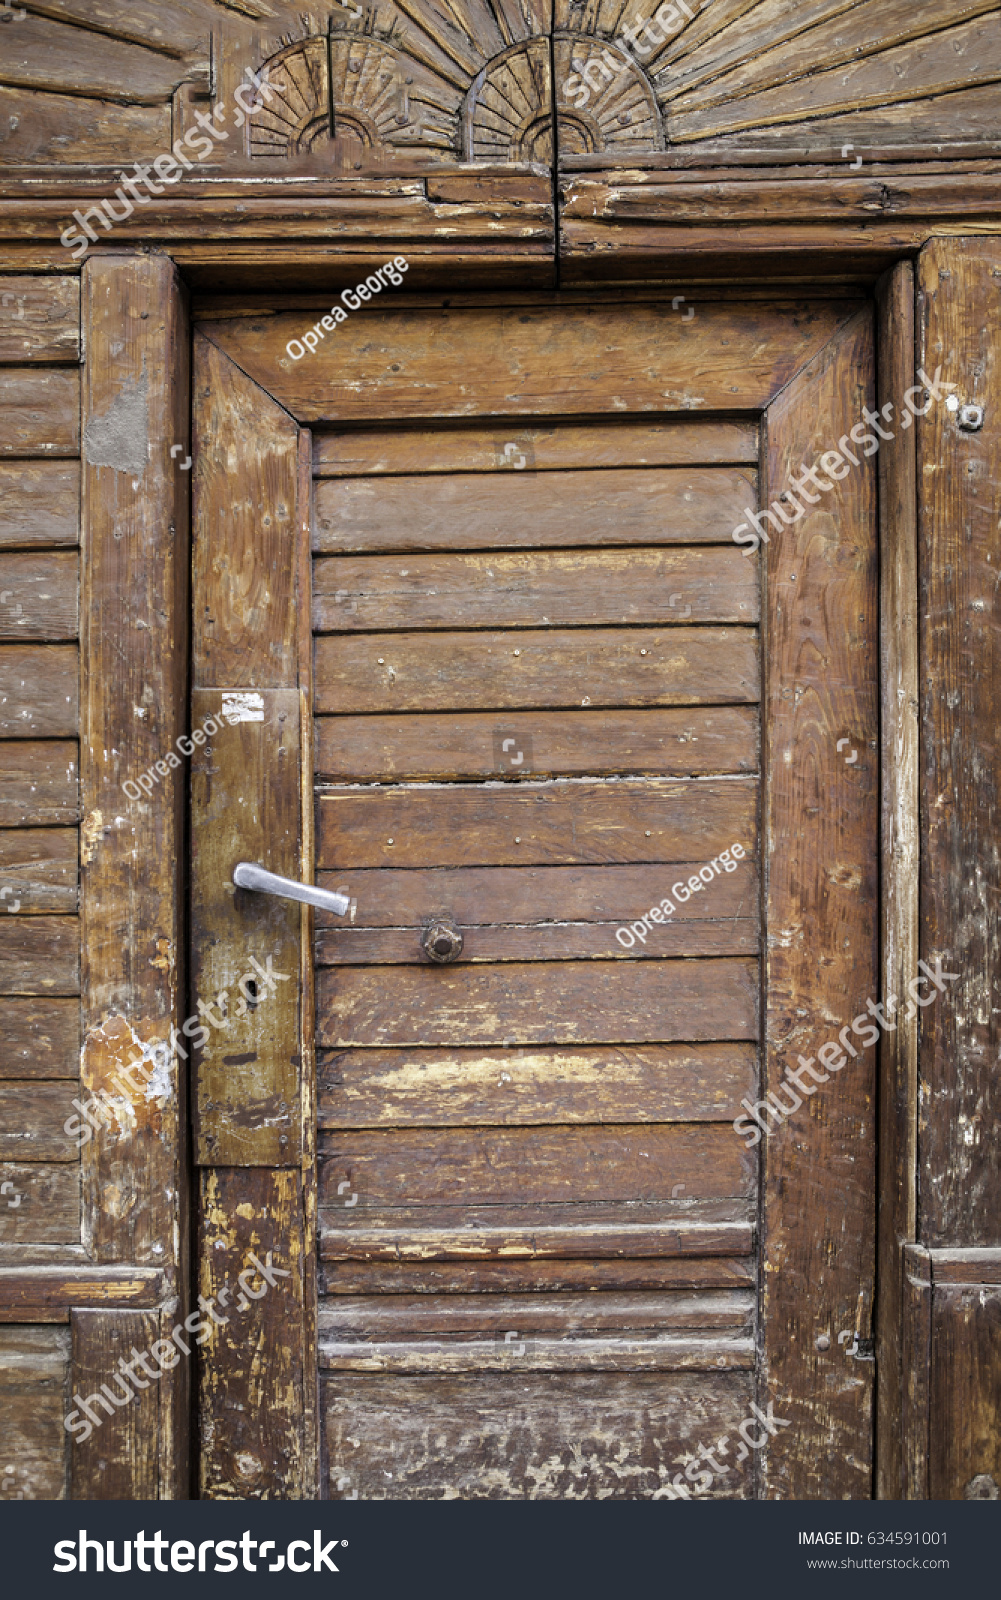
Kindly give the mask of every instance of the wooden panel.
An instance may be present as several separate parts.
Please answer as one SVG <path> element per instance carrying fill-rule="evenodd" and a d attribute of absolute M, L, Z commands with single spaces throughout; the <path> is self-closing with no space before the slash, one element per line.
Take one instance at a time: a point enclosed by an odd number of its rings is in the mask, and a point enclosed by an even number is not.
<path fill-rule="evenodd" d="M 77 913 L 78 838 L 76 829 L 21 829 L 0 829 L 0 892 L 5 912 L 35 913 L 50 912 Z"/>
<path fill-rule="evenodd" d="M 490 1053 L 467 1048 L 432 1051 L 369 1049 L 322 1054 L 318 1065 L 320 1128 L 506 1124 L 557 1124 L 614 1122 L 729 1121 L 739 1110 L 740 1097 L 751 1093 L 756 1080 L 756 1055 L 749 1044 L 688 1045 L 539 1051 L 507 1050 Z"/>
<path fill-rule="evenodd" d="M 74 551 L 54 551 L 43 554 L 29 553 L 0 553 L 0 640 L 26 639 L 57 640 L 75 639 L 78 629 L 79 560 Z"/>
<path fill-rule="evenodd" d="M 80 992 L 80 922 L 75 916 L 41 916 L 5 918 L 0 922 L 0 995 L 74 995 Z"/>
<path fill-rule="evenodd" d="M 638 304 L 625 319 L 615 307 L 546 306 L 542 308 L 380 311 L 352 317 L 307 360 L 293 361 L 284 346 L 303 329 L 301 314 L 283 314 L 251 323 L 242 319 L 202 324 L 202 331 L 300 420 L 389 420 L 405 417 L 471 415 L 475 412 L 525 416 L 565 412 L 754 410 L 763 407 L 829 339 L 850 306 L 792 301 L 785 305 L 725 306 L 708 322 L 686 323 L 668 303 Z"/>
<path fill-rule="evenodd" d="M 752 628 L 679 627 L 663 629 L 629 629 L 520 631 L 515 641 L 509 632 L 445 633 L 430 641 L 424 634 L 403 632 L 392 635 L 323 637 L 315 641 L 316 711 L 346 713 L 414 710 L 578 706 L 591 704 L 646 706 L 758 701 L 760 691 L 757 640 Z M 689 601 L 675 597 L 679 619 Z"/>
<path fill-rule="evenodd" d="M 597 1259 L 750 1254 L 754 1228 L 748 1217 L 715 1219 L 712 1213 L 748 1202 L 688 1202 L 684 1215 L 678 1208 L 687 1204 L 682 1200 L 670 1206 L 549 1207 L 545 1222 L 540 1222 L 537 1208 L 507 1209 L 504 1223 L 470 1221 L 455 1209 L 425 1207 L 419 1212 L 399 1208 L 368 1226 L 348 1220 L 344 1205 L 321 1216 L 321 1252 L 325 1259 L 402 1262 L 479 1262 L 491 1260 Z"/>
<path fill-rule="evenodd" d="M 77 647 L 72 645 L 0 645 L 0 737 L 75 738 L 79 728 L 79 657 Z"/>
<path fill-rule="evenodd" d="M 757 963 L 734 958 L 683 962 L 612 962 L 597 968 L 592 962 L 516 963 L 495 967 L 397 968 L 390 983 L 381 968 L 341 968 L 321 971 L 317 976 L 318 1043 L 327 1048 L 368 1046 L 641 1043 L 679 1040 L 754 1039 L 757 1032 Z"/>
<path fill-rule="evenodd" d="M 195 606 L 193 649 L 197 684 L 255 688 L 296 684 L 295 567 L 288 554 L 295 527 L 298 434 L 295 424 L 264 391 L 245 377 L 199 332 L 195 333 L 196 357 L 202 377 L 194 413 L 193 468 L 194 526 L 193 582 L 197 592 L 211 595 L 211 603 Z M 215 463 L 240 460 L 240 475 L 218 473 Z"/>
<path fill-rule="evenodd" d="M 106 1384 L 118 1398 L 119 1409 L 107 1416 L 108 1402 L 91 1404 L 96 1423 L 88 1437 L 74 1431 L 71 1447 L 72 1498 L 84 1500 L 153 1500 L 160 1496 L 161 1399 L 160 1384 L 147 1379 L 130 1404 L 123 1401 L 122 1390 L 131 1387 L 117 1372 L 119 1360 L 129 1361 L 132 1350 L 148 1352 L 161 1335 L 160 1318 L 154 1311 L 80 1309 L 72 1312 L 72 1373 L 73 1401 L 85 1403 Z M 78 1425 L 84 1420 L 77 1411 Z"/>
<path fill-rule="evenodd" d="M 612 1289 L 639 1291 L 744 1287 L 756 1282 L 753 1259 L 723 1256 L 712 1258 L 638 1258 L 634 1260 L 500 1260 L 464 1262 L 376 1261 L 329 1261 L 322 1264 L 321 1292 L 328 1295 L 462 1294 L 474 1291 L 487 1294 L 506 1294 L 534 1292 L 566 1293 Z"/>
<path fill-rule="evenodd" d="M 0 1079 L 73 1079 L 79 1070 L 80 1026 L 80 1006 L 76 999 L 51 999 L 46 997 L 33 999 L 0 999 L 0 1034 L 4 1041 L 4 1049 L 0 1054 Z"/>
<path fill-rule="evenodd" d="M 637 466 L 692 466 L 725 463 L 757 464 L 759 452 L 757 424 L 746 420 L 627 421 L 612 417 L 592 426 L 560 423 L 490 429 L 474 425 L 462 429 L 397 431 L 359 429 L 341 433 L 316 433 L 314 448 L 314 469 L 321 477 L 359 474 L 482 472 L 613 467 L 629 462 Z M 318 487 L 317 510 L 324 504 Z"/>
<path fill-rule="evenodd" d="M 117 1098 L 116 1072 L 158 1049 L 157 1092 L 135 1094 L 127 1139 L 113 1123 L 101 1128 L 82 1151 L 86 1244 L 98 1263 L 150 1264 L 165 1269 L 181 1318 L 186 1312 L 187 1205 L 185 1072 L 169 1040 L 184 1018 L 183 880 L 186 864 L 180 831 L 184 785 L 176 780 L 130 806 L 120 785 L 167 755 L 187 726 L 185 707 L 187 649 L 188 487 L 169 451 L 187 436 L 189 343 L 184 292 L 168 258 L 108 254 L 88 258 L 82 270 L 84 460 L 82 516 L 87 557 L 83 567 L 81 774 L 84 848 L 81 853 L 82 1099 L 102 1090 Z M 84 1493 L 180 1494 L 185 1480 L 184 1370 L 161 1379 L 159 1423 L 145 1424 L 140 1406 L 120 1425 L 150 1453 L 132 1479 L 115 1455 L 98 1483 L 107 1422 L 82 1449 Z M 95 1331 L 95 1362 L 103 1361 L 104 1349 Z M 162 1477 L 154 1472 L 158 1451 L 162 1453 Z"/>
<path fill-rule="evenodd" d="M 301 912 L 296 902 L 234 888 L 232 871 L 239 860 L 266 863 L 269 870 L 299 878 L 300 808 L 298 780 L 301 760 L 298 689 L 260 693 L 259 719 L 226 725 L 218 690 L 195 690 L 192 696 L 192 717 L 195 727 L 217 718 L 217 730 L 191 760 L 193 992 L 216 1001 L 222 1027 L 201 1044 L 192 1072 L 195 1160 L 202 1165 L 298 1166 L 300 1155 L 299 1085 Z M 256 987 L 257 1002 L 247 1005 L 249 983 Z M 259 973 L 276 973 L 269 986 Z"/>
<path fill-rule="evenodd" d="M 933 1278 L 936 1287 L 948 1284 L 982 1284 L 1001 1285 L 1001 1248 L 973 1247 L 969 1248 L 938 1248 L 930 1255 Z"/>
<path fill-rule="evenodd" d="M 931 1417 L 929 1460 L 929 1499 L 942 1500 L 997 1498 L 1001 1474 L 1001 1288 L 996 1284 L 979 1287 L 940 1286 L 936 1281 L 932 1308 Z"/>
<path fill-rule="evenodd" d="M 546 785 L 528 783 L 492 788 L 449 786 L 438 789 L 324 792 L 317 797 L 317 866 L 342 872 L 354 867 L 396 865 L 401 853 L 408 867 L 606 863 L 646 861 L 659 863 L 711 857 L 738 841 L 753 854 L 756 829 L 757 786 L 753 779 L 737 778 L 722 781 L 688 780 L 665 782 L 625 780 L 616 785 L 559 781 Z"/>
<path fill-rule="evenodd" d="M 999 1086 L 992 1067 L 1001 1043 L 994 1003 L 999 944 L 998 895 L 1001 888 L 993 818 L 1000 800 L 996 769 L 998 624 L 992 605 L 997 563 L 999 428 L 1001 424 L 1001 362 L 992 329 L 1001 254 L 997 241 L 964 239 L 932 243 L 919 258 L 918 356 L 927 371 L 944 359 L 944 380 L 956 386 L 956 400 L 985 407 L 983 429 L 967 432 L 957 426 L 957 414 L 939 403 L 918 423 L 919 549 L 922 684 L 921 956 L 959 976 L 923 1014 L 920 1057 L 920 1238 L 923 1245 L 997 1245 L 1001 1237 L 1001 1211 L 995 1139 L 990 1131 Z"/>
<path fill-rule="evenodd" d="M 322 1388 L 328 1477 L 324 1493 L 332 1499 L 514 1499 L 518 1500 L 651 1499 L 685 1471 L 678 1458 L 695 1450 L 699 1437 L 735 1436 L 753 1398 L 749 1380 L 736 1374 L 713 1376 L 680 1373 L 668 1383 L 658 1374 L 512 1374 L 410 1377 L 357 1376 L 326 1379 Z M 751 1493 L 747 1475 L 733 1470 L 713 1488 L 714 1497 L 742 1497 Z"/>
<path fill-rule="evenodd" d="M 693 622 L 756 623 L 760 611 L 757 566 L 731 544 L 728 549 L 631 549 L 627 552 L 591 551 L 403 557 L 318 557 L 313 567 L 313 626 L 319 631 L 348 631 L 376 629 L 577 626 L 654 623 L 664 626 L 674 611 L 690 605 Z M 672 592 L 682 597 L 680 607 L 671 603 Z M 425 651 L 434 652 L 434 641 L 425 641 Z"/>
<path fill-rule="evenodd" d="M 767 553 L 769 665 L 765 694 L 764 733 L 767 964 L 764 1091 L 779 1091 L 783 1069 L 830 1039 L 878 993 L 878 677 L 874 466 L 861 458 L 815 509 L 771 540 Z M 870 1336 L 874 1286 L 875 1086 L 873 1056 L 847 1061 L 844 1075 L 816 1088 L 818 1109 L 799 1107 L 765 1140 L 763 1386 L 792 1425 L 773 1440 L 764 1467 L 766 1496 L 826 1499 L 871 1497 L 871 1364 L 845 1362 L 841 1349 L 818 1350 L 819 1330 L 854 1328 L 861 1338 Z M 775 404 L 766 417 L 766 500 L 777 497 L 800 462 L 814 462 L 874 401 L 872 314 L 864 310 Z M 847 735 L 860 755 L 850 766 L 836 742 Z"/>
<path fill-rule="evenodd" d="M 562 1339 L 509 1328 L 503 1337 L 493 1334 L 471 1338 L 385 1339 L 369 1344 L 324 1333 L 317 1344 L 320 1369 L 348 1372 L 374 1372 L 440 1375 L 447 1373 L 509 1371 L 513 1364 L 520 1371 L 660 1371 L 752 1369 L 755 1361 L 753 1339 L 702 1333 L 687 1334 L 628 1332 Z"/>
<path fill-rule="evenodd" d="M 80 352 L 80 291 L 78 277 L 4 276 L 0 277 L 0 359 L 3 363 L 78 361 Z M 18 44 L 27 43 L 22 32 Z"/>
<path fill-rule="evenodd" d="M 751 1331 L 754 1314 L 753 1290 L 699 1293 L 665 1292 L 538 1293 L 500 1298 L 480 1292 L 437 1297 L 401 1295 L 334 1298 L 319 1310 L 318 1329 L 320 1340 L 355 1340 L 361 1345 L 391 1339 L 464 1339 L 481 1334 L 493 1335 L 516 1326 L 526 1334 L 591 1335 L 603 1332 L 668 1332 L 722 1330 L 745 1335 Z"/>
<path fill-rule="evenodd" d="M 73 456 L 80 452 L 80 377 L 78 371 L 49 369 L 11 368 L 4 371 L 0 402 L 0 455 L 17 456 Z"/>
<path fill-rule="evenodd" d="M 730 469 L 565 471 L 543 474 L 522 469 L 505 475 L 462 475 L 434 478 L 405 475 L 382 479 L 320 480 L 315 493 L 313 549 L 320 552 L 497 549 L 524 546 L 565 546 L 704 543 L 726 541 L 748 505 L 757 507 L 755 473 Z"/>
<path fill-rule="evenodd" d="M 0 1405 L 4 1418 L 4 1466 L 0 1500 L 59 1500 L 66 1499 L 67 1437 L 63 1428 L 64 1401 L 70 1361 L 70 1338 L 68 1330 L 39 1327 L 0 1328 Z"/>
<path fill-rule="evenodd" d="M 79 541 L 80 465 L 74 462 L 17 462 L 0 462 L 0 546 L 59 545 L 76 545 Z"/>
<path fill-rule="evenodd" d="M 0 1241 L 6 1244 L 23 1243 L 49 1244 L 79 1242 L 81 1223 L 80 1190 L 80 1169 L 78 1163 L 21 1163 L 5 1162 L 0 1167 L 0 1181 L 5 1186 L 0 1204 Z"/>
<path fill-rule="evenodd" d="M 0 1085 L 0 1159 L 7 1161 L 32 1162 L 78 1162 L 77 1140 L 65 1134 L 63 1124 L 74 1112 L 71 1100 L 80 1093 L 74 1078 L 71 1082 L 7 1082 Z"/>
<path fill-rule="evenodd" d="M 216 1312 L 229 1323 L 214 1327 L 201 1367 L 200 1402 L 202 1425 L 200 1497 L 215 1499 L 300 1499 L 312 1493 L 305 1468 L 306 1440 L 316 1421 L 309 1413 L 303 1321 L 303 1254 L 301 1178 L 296 1171 L 274 1172 L 258 1169 L 218 1169 L 203 1173 L 199 1294 L 230 1308 Z M 250 1257 L 276 1269 L 273 1285 L 264 1284 Z M 240 1292 L 241 1276 L 252 1285 L 253 1299 Z"/>
<path fill-rule="evenodd" d="M 24 740 L 0 743 L 0 824 L 9 825 L 73 823 L 79 820 L 78 746 L 75 740 L 43 742 Z"/>
<path fill-rule="evenodd" d="M 180 83 L 197 74 L 207 86 L 210 69 L 208 50 L 204 45 L 198 64 L 178 61 L 173 47 L 168 53 L 115 37 L 111 30 L 63 25 L 60 20 L 29 14 L 7 42 L 12 49 L 3 66 L 5 83 L 68 95 L 138 104 L 157 105 L 169 99 Z"/>
<path fill-rule="evenodd" d="M 152 1308 L 159 1304 L 164 1286 L 163 1275 L 154 1269 L 98 1268 L 91 1266 L 36 1266 L 0 1267 L 0 1320 L 11 1322 L 69 1322 L 71 1307 L 106 1307 Z"/>
<path fill-rule="evenodd" d="M 18 87 L 0 86 L 0 124 L 11 130 L 4 142 L 6 161 L 12 166 L 122 165 L 134 162 L 141 151 L 149 158 L 171 147 L 171 103 L 148 107 L 123 105 L 107 101 Z M 52 238 L 65 228 L 73 208 L 60 206 Z M 59 270 L 66 270 L 66 251 L 59 249 Z"/>
<path fill-rule="evenodd" d="M 505 774 L 513 776 L 608 775 L 620 773 L 685 776 L 756 771 L 758 763 L 757 711 L 735 706 L 706 711 L 672 710 L 633 711 L 622 714 L 576 710 L 572 719 L 559 712 L 508 713 L 499 728 L 496 715 L 415 715 L 319 720 L 316 726 L 316 776 L 318 780 L 363 781 L 490 778 Z M 505 752 L 504 741 L 514 739 Z"/>

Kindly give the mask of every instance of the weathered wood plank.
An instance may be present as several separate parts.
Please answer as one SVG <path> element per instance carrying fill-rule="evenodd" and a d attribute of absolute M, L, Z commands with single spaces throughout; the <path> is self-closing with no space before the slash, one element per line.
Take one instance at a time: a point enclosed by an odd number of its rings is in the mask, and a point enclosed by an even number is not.
<path fill-rule="evenodd" d="M 22 914 L 56 912 L 76 914 L 78 898 L 78 834 L 75 828 L 0 829 L 0 900 L 2 912 Z"/>
<path fill-rule="evenodd" d="M 758 701 L 761 692 L 757 637 L 754 628 L 677 627 L 663 629 L 519 630 L 516 640 L 509 632 L 442 633 L 430 642 L 425 634 L 405 632 L 372 636 L 324 636 L 315 640 L 315 709 L 321 713 L 456 710 L 589 705 L 646 707 Z M 689 601 L 676 598 L 679 622 Z"/>
<path fill-rule="evenodd" d="M 752 855 L 756 837 L 757 784 L 750 778 L 724 780 L 624 780 L 614 784 L 556 780 L 549 784 L 505 784 L 492 788 L 452 785 L 437 788 L 350 790 L 317 795 L 317 866 L 340 872 L 356 867 L 394 866 L 402 853 L 407 867 L 570 865 L 709 860 L 738 841 Z M 665 871 L 661 896 L 669 894 L 671 873 Z"/>
<path fill-rule="evenodd" d="M 63 1123 L 74 1114 L 73 1097 L 80 1097 L 77 1079 L 66 1082 L 8 1081 L 0 1084 L 0 1160 L 20 1162 L 77 1162 L 79 1154 L 76 1140 L 65 1133 Z"/>
<path fill-rule="evenodd" d="M 73 551 L 51 551 L 43 554 L 32 552 L 0 552 L 0 640 L 62 640 L 76 639 L 79 623 L 79 556 Z"/>
<path fill-rule="evenodd" d="M 680 1373 L 668 1382 L 660 1374 L 535 1373 L 520 1375 L 514 1372 L 413 1378 L 370 1375 L 336 1375 L 322 1385 L 328 1481 L 323 1492 L 331 1499 L 514 1499 L 518 1500 L 651 1499 L 684 1473 L 678 1458 L 695 1452 L 700 1436 L 736 1438 L 738 1424 L 750 1413 L 751 1381 L 741 1374 L 700 1375 Z M 714 1497 L 745 1497 L 751 1493 L 748 1475 L 733 1470 L 714 1487 Z"/>
<path fill-rule="evenodd" d="M 400 1209 L 368 1226 L 349 1220 L 343 1205 L 321 1214 L 321 1256 L 330 1260 L 403 1263 L 509 1261 L 521 1256 L 524 1260 L 630 1258 L 688 1256 L 700 1257 L 750 1255 L 754 1230 L 750 1218 L 714 1221 L 705 1214 L 720 1202 L 698 1202 L 682 1216 L 677 1203 L 669 1217 L 648 1219 L 658 1208 L 642 1205 L 595 1208 L 578 1204 L 568 1208 L 550 1207 L 545 1222 L 540 1222 L 536 1207 L 515 1215 L 508 1207 L 505 1222 L 457 1220 L 456 1208 L 424 1208 L 422 1212 Z"/>
<path fill-rule="evenodd" d="M 7 645 L 0 645 L 0 736 L 8 738 L 75 738 L 79 730 L 79 652 L 75 645 Z"/>
<path fill-rule="evenodd" d="M 0 1079 L 73 1079 L 79 1072 L 80 1026 L 80 1007 L 77 999 L 44 999 L 0 999 L 0 1034 L 5 1042 L 0 1057 Z"/>
<path fill-rule="evenodd" d="M 594 1294 L 522 1294 L 504 1298 L 478 1293 L 434 1297 L 423 1295 L 337 1296 L 320 1310 L 317 1327 L 321 1340 L 356 1340 L 361 1344 L 405 1337 L 424 1339 L 502 1333 L 515 1325 L 526 1333 L 570 1335 L 623 1332 L 667 1332 L 721 1330 L 742 1334 L 750 1333 L 755 1310 L 752 1290 L 699 1292 L 606 1292 Z"/>
<path fill-rule="evenodd" d="M 755 772 L 758 764 L 758 721 L 756 709 L 731 706 L 707 710 L 642 710 L 623 713 L 575 710 L 572 718 L 558 712 L 509 713 L 499 729 L 497 715 L 416 715 L 317 719 L 315 777 L 329 781 L 445 780 L 499 777 L 640 774 L 681 776 Z"/>
<path fill-rule="evenodd" d="M 438 1051 L 374 1049 L 320 1053 L 318 1122 L 321 1128 L 599 1123 L 606 1122 L 729 1121 L 739 1111 L 740 1096 L 750 1094 L 756 1080 L 756 1054 L 751 1045 L 732 1043 L 689 1046 L 582 1048 L 574 1050 L 505 1050 L 492 1053 L 462 1047 Z"/>
<path fill-rule="evenodd" d="M 664 958 L 742 956 L 758 954 L 760 941 L 756 916 L 666 922 L 656 933 L 656 940 L 646 945 L 637 940 L 633 949 L 624 949 L 615 937 L 616 925 L 566 922 L 556 925 L 500 925 L 459 929 L 463 938 L 462 959 L 464 963 L 527 962 L 551 963 L 562 960 L 658 960 Z M 337 967 L 348 965 L 424 965 L 427 959 L 420 942 L 423 925 L 379 930 L 327 928 L 314 940 L 318 966 Z"/>
<path fill-rule="evenodd" d="M 146 1380 L 129 1402 L 125 1401 L 123 1391 L 133 1392 L 117 1366 L 120 1360 L 128 1361 L 133 1349 L 147 1353 L 164 1332 L 159 1315 L 154 1311 L 82 1309 L 72 1311 L 72 1396 L 77 1423 L 70 1447 L 72 1498 L 84 1500 L 152 1500 L 161 1497 L 159 1458 L 164 1420 L 161 1416 L 160 1382 Z M 88 1414 L 92 1416 L 89 1436 L 80 1431 Z M 104 1399 L 103 1384 L 112 1390 L 112 1400 Z M 159 1357 L 154 1354 L 151 1371 L 159 1371 Z"/>
<path fill-rule="evenodd" d="M 0 742 L 0 823 L 6 826 L 71 823 L 79 820 L 78 746 L 75 739 L 71 741 L 44 741 L 17 740 Z"/>
<path fill-rule="evenodd" d="M 160 1302 L 164 1284 L 163 1274 L 154 1269 L 81 1266 L 0 1267 L 0 1321 L 69 1322 L 71 1307 L 102 1307 L 153 1308 Z"/>
<path fill-rule="evenodd" d="M 6 161 L 11 165 L 40 166 L 105 165 L 131 164 L 141 150 L 149 155 L 170 149 L 172 134 L 170 100 L 155 106 L 127 106 L 112 101 L 52 93 L 34 88 L 0 85 L 0 124 L 10 131 L 4 139 Z M 66 227 L 76 206 L 62 204 L 53 239 Z M 65 270 L 67 252 L 59 248 L 59 270 Z M 86 211 L 86 201 L 79 209 Z"/>
<path fill-rule="evenodd" d="M 328 968 L 317 975 L 317 1039 L 322 1048 L 378 1046 L 633 1043 L 754 1039 L 757 1035 L 757 963 L 744 958 L 687 961 L 619 962 L 513 963 L 490 967 L 396 968 L 391 985 L 380 968 Z"/>
<path fill-rule="evenodd" d="M 68 1439 L 63 1427 L 64 1397 L 70 1362 L 70 1338 L 68 1330 L 40 1327 L 0 1328 L 0 1403 L 4 1418 L 4 1469 L 0 1497 L 6 1500 L 61 1500 L 67 1498 Z"/>
<path fill-rule="evenodd" d="M 137 42 L 116 37 L 110 30 L 65 25 L 61 20 L 28 13 L 17 30 L 10 29 L 9 52 L 3 64 L 3 80 L 7 85 L 68 96 L 84 96 L 126 104 L 157 106 L 168 100 L 182 82 L 197 78 L 207 90 L 211 71 L 210 52 L 206 37 L 198 61 L 179 61 L 173 51 L 152 50 Z"/>
<path fill-rule="evenodd" d="M 74 370 L 9 368 L 4 371 L 0 394 L 0 455 L 32 457 L 76 456 L 80 449 L 80 374 Z"/>
<path fill-rule="evenodd" d="M 757 464 L 759 452 L 757 424 L 746 420 L 713 421 L 701 418 L 648 422 L 614 417 L 589 426 L 562 422 L 529 426 L 517 423 L 490 429 L 474 425 L 461 429 L 379 430 L 361 428 L 341 433 L 317 432 L 314 437 L 314 470 L 319 477 L 361 474 L 483 472 L 616 467 L 624 463 L 652 467 L 683 467 L 730 463 Z"/>
<path fill-rule="evenodd" d="M 662 627 L 687 606 L 693 622 L 754 624 L 760 615 L 758 567 L 730 542 L 728 549 L 672 548 L 560 552 L 528 551 L 513 554 L 319 557 L 313 563 L 313 627 L 318 631 L 361 631 L 421 628 L 433 629 L 656 624 Z M 425 651 L 435 652 L 434 641 L 425 641 Z"/>
<path fill-rule="evenodd" d="M 318 481 L 315 492 L 313 549 L 319 553 L 496 549 L 519 547 L 707 543 L 726 541 L 749 505 L 757 507 L 755 473 L 726 468 L 622 470 L 540 472 L 525 469 L 492 475 L 469 474 L 434 477 L 407 475 Z"/>
<path fill-rule="evenodd" d="M 319 1367 L 326 1371 L 436 1375 L 450 1373 L 504 1371 L 602 1371 L 606 1372 L 655 1370 L 664 1372 L 754 1369 L 754 1339 L 712 1334 L 637 1334 L 631 1332 L 561 1339 L 527 1333 L 510 1327 L 501 1337 L 490 1333 L 468 1340 L 445 1338 L 382 1340 L 372 1344 L 324 1333 L 318 1344 Z"/>
<path fill-rule="evenodd" d="M 0 995 L 74 995 L 80 993 L 81 924 L 76 916 L 39 915 L 27 917 L 4 917 L 0 924 Z"/>
<path fill-rule="evenodd" d="M 80 463 L 66 461 L 0 462 L 0 547 L 46 545 L 57 546 L 79 544 L 80 502 Z"/>
<path fill-rule="evenodd" d="M 585 1290 L 653 1291 L 671 1289 L 738 1288 L 756 1283 L 753 1258 L 736 1256 L 699 1259 L 680 1257 L 659 1259 L 643 1257 L 632 1260 L 495 1260 L 470 1262 L 428 1261 L 323 1261 L 320 1290 L 325 1295 L 465 1294 L 474 1291 L 486 1294 L 563 1293 Z"/>
<path fill-rule="evenodd" d="M 78 1243 L 81 1237 L 80 1168 L 78 1163 L 21 1163 L 5 1162 L 0 1167 L 0 1182 L 4 1186 L 0 1201 L 0 1243 Z"/>
<path fill-rule="evenodd" d="M 78 361 L 80 352 L 80 298 L 79 279 L 75 277 L 13 276 L 0 274 L 0 361 L 7 363 Z M 26 43 L 22 32 L 17 42 Z"/>
<path fill-rule="evenodd" d="M 929 1499 L 940 1500 L 995 1498 L 1001 1478 L 1001 1438 L 999 1434 L 999 1395 L 1001 1391 L 1001 1287 L 935 1286 L 932 1305 L 930 1393 L 931 1399 L 931 1426 L 929 1432 Z"/>
<path fill-rule="evenodd" d="M 927 372 L 942 358 L 959 400 L 984 406 L 984 425 L 978 432 L 959 429 L 956 415 L 940 403 L 918 422 L 918 439 L 922 793 L 920 854 L 922 865 L 920 955 L 959 976 L 922 1015 L 919 1069 L 921 1242 L 925 1246 L 996 1245 L 1001 1225 L 996 1143 L 989 1129 L 999 1088 L 992 1067 L 1001 1043 L 994 1001 L 999 932 L 998 896 L 1001 886 L 994 821 L 1000 798 L 996 768 L 998 624 L 988 597 L 996 581 L 999 502 L 997 458 L 1001 404 L 1001 359 L 991 332 L 1001 257 L 997 240 L 936 240 L 919 257 L 917 353 Z"/>

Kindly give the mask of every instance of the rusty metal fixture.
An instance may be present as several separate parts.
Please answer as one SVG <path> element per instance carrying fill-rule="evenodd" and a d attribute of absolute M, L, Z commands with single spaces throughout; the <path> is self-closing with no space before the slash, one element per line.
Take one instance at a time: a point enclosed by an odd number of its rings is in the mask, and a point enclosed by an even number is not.
<path fill-rule="evenodd" d="M 421 938 L 421 946 L 428 959 L 440 965 L 456 960 L 463 950 L 463 936 L 453 920 L 446 918 L 435 918 L 424 928 Z"/>

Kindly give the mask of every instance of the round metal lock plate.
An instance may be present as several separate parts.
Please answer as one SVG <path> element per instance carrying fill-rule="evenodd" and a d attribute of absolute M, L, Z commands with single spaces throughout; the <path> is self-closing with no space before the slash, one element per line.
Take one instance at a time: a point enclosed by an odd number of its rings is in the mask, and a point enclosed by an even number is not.
<path fill-rule="evenodd" d="M 462 934 L 454 922 L 444 919 L 435 919 L 422 931 L 421 946 L 428 959 L 440 965 L 455 961 L 462 952 L 463 944 Z"/>

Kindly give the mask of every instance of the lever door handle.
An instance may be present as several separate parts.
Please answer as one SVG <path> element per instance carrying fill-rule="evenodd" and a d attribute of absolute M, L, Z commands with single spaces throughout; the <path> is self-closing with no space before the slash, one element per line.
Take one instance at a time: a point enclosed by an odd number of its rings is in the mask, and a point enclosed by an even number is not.
<path fill-rule="evenodd" d="M 273 873 L 256 864 L 240 861 L 233 870 L 233 883 L 240 888 L 290 899 L 331 911 L 343 917 L 351 910 L 355 903 L 349 896 L 338 892 L 320 889 Z"/>

